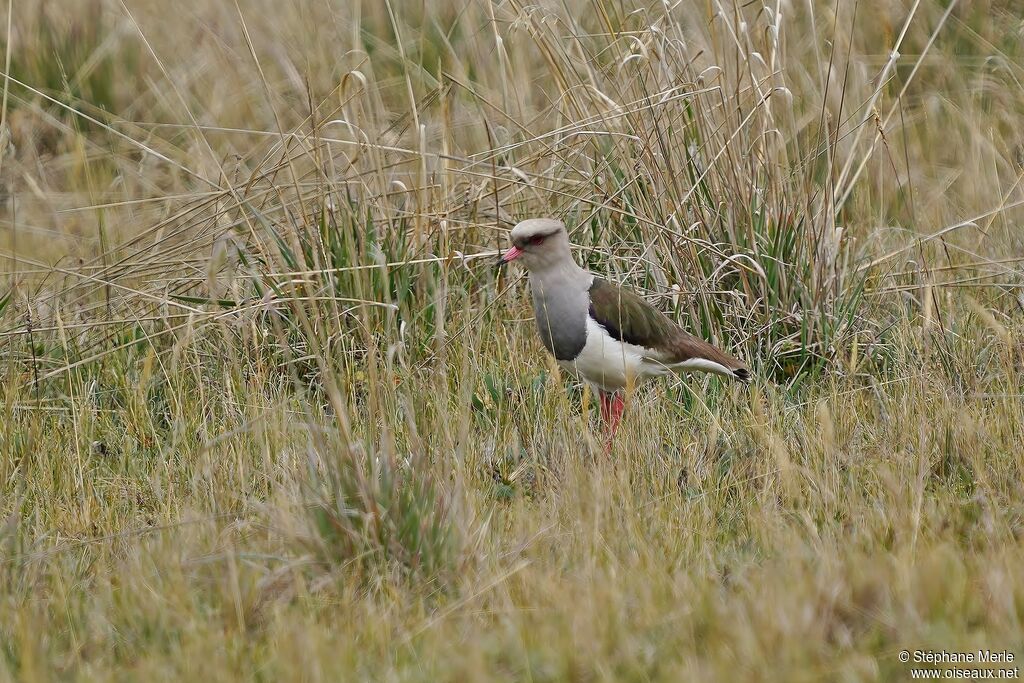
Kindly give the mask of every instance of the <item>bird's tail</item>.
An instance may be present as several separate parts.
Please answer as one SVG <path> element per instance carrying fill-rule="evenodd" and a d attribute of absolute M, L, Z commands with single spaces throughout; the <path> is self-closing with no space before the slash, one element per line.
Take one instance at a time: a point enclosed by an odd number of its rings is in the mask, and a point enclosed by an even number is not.
<path fill-rule="evenodd" d="M 674 342 L 676 359 L 672 366 L 678 370 L 686 372 L 698 371 L 718 374 L 745 383 L 749 381 L 751 377 L 748 367 L 741 361 L 733 356 L 698 338 L 683 332 Z"/>

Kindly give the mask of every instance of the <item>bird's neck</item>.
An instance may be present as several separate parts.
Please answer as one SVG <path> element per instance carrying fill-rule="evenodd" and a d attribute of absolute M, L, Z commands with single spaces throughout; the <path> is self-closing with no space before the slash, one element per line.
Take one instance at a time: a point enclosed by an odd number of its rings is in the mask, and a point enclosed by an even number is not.
<path fill-rule="evenodd" d="M 566 259 L 542 268 L 531 270 L 530 275 L 531 286 L 535 296 L 550 296 L 557 292 L 585 291 L 590 287 L 594 276 L 570 259 Z"/>
<path fill-rule="evenodd" d="M 546 268 L 531 270 L 530 280 L 535 318 L 542 344 L 559 360 L 572 360 L 580 353 L 586 343 L 587 315 L 589 304 L 589 288 L 594 279 L 592 275 L 570 260 L 566 263 L 556 263 Z"/>

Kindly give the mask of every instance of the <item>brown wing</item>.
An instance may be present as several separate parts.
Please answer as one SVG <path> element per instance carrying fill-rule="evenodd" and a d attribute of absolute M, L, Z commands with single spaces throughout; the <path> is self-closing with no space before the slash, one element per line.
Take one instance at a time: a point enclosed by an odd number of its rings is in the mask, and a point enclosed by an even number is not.
<path fill-rule="evenodd" d="M 744 363 L 704 341 L 684 331 L 663 313 L 631 291 L 614 285 L 595 277 L 590 289 L 590 316 L 608 332 L 614 339 L 650 349 L 656 353 L 660 361 L 668 365 L 680 363 L 694 359 L 705 359 L 716 363 L 731 371 L 736 378 L 745 381 L 749 378 L 749 372 Z"/>

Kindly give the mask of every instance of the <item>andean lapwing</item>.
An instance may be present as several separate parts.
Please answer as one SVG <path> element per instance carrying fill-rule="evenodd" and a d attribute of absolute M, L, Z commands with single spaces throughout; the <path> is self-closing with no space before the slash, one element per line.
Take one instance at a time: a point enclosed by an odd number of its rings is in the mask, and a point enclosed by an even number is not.
<path fill-rule="evenodd" d="M 672 372 L 709 372 L 745 382 L 749 379 L 749 370 L 743 362 L 683 330 L 663 313 L 633 292 L 606 281 L 578 266 L 572 257 L 567 232 L 562 221 L 543 218 L 521 221 L 510 231 L 513 247 L 500 256 L 500 265 L 516 260 L 528 268 L 536 322 L 541 341 L 562 367 L 589 383 L 600 396 L 602 421 L 606 426 L 609 449 L 625 406 L 623 391 L 637 383 Z"/>

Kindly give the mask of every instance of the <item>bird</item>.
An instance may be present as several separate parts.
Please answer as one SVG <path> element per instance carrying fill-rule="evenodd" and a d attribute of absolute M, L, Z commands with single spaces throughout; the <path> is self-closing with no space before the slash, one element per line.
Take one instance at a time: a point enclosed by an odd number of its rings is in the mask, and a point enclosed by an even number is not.
<path fill-rule="evenodd" d="M 606 449 L 609 453 L 625 407 L 624 393 L 642 382 L 671 373 L 703 372 L 716 374 L 745 383 L 750 380 L 750 371 L 745 363 L 705 341 L 688 333 L 662 312 L 631 290 L 614 284 L 579 266 L 573 258 L 567 231 L 563 222 L 552 218 L 531 218 L 517 223 L 509 234 L 513 246 L 500 255 L 498 265 L 503 266 L 514 261 L 524 266 L 528 272 L 537 329 L 542 344 L 563 369 L 587 382 L 600 397 L 602 423 L 605 427 Z"/>

